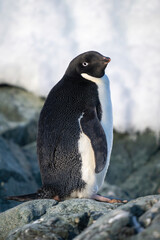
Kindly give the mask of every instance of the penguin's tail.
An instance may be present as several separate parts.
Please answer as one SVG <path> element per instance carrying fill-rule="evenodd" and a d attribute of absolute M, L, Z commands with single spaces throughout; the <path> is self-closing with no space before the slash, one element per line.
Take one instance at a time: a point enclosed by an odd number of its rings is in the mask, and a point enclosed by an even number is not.
<path fill-rule="evenodd" d="M 62 200 L 59 196 L 59 195 L 56 194 L 52 186 L 43 186 L 42 188 L 38 189 L 39 190 L 35 193 L 25 195 L 15 196 L 9 196 L 5 199 L 8 200 L 12 200 L 21 202 L 33 200 L 38 199 L 53 199 L 57 201 L 61 201 Z"/>
<path fill-rule="evenodd" d="M 32 193 L 32 194 L 23 195 L 17 196 L 10 196 L 6 197 L 6 200 L 12 200 L 21 202 L 28 201 L 36 199 L 41 199 L 41 198 L 40 194 L 36 193 Z"/>

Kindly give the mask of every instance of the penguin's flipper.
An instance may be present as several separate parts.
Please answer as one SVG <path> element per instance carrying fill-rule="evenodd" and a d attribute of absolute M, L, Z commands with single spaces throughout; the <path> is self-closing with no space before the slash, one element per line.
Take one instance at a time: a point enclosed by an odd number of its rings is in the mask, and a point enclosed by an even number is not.
<path fill-rule="evenodd" d="M 25 195 L 15 196 L 9 196 L 5 198 L 8 200 L 12 200 L 21 202 L 28 201 L 36 199 L 39 199 L 40 198 L 38 193 L 34 193 L 32 194 Z"/>
<path fill-rule="evenodd" d="M 105 134 L 101 124 L 98 118 L 96 110 L 97 109 L 91 108 L 85 111 L 80 121 L 81 127 L 84 133 L 88 136 L 90 140 L 94 151 L 96 164 L 95 172 L 97 173 L 101 172 L 104 168 L 106 164 L 107 158 L 107 142 Z"/>

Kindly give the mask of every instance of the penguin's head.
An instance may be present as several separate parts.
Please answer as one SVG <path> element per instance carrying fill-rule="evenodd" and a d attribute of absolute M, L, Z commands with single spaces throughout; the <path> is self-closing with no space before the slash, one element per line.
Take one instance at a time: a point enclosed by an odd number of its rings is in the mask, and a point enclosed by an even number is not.
<path fill-rule="evenodd" d="M 105 69 L 107 65 L 111 60 L 109 57 L 105 57 L 99 53 L 95 51 L 89 51 L 79 55 L 71 61 L 66 71 L 66 75 L 74 76 L 81 75 L 81 77 L 89 79 L 88 78 L 90 77 L 99 78 L 103 77 L 105 73 Z"/>

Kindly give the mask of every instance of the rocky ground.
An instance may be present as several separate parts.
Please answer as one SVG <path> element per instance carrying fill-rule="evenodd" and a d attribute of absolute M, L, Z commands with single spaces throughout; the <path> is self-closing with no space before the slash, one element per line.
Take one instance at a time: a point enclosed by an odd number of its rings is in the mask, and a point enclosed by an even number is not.
<path fill-rule="evenodd" d="M 144 240 L 160 239 L 160 195 L 143 197 L 133 200 L 126 204 L 112 204 L 100 203 L 93 200 L 83 199 L 76 199 L 68 200 L 59 203 L 54 200 L 36 200 L 24 203 L 7 211 L 0 214 L 0 239 L 14 240 L 19 239 L 39 239 L 37 240 L 46 239 L 61 240 L 65 239 L 72 240 L 70 239 L 81 240 L 124 240 L 135 240 L 146 239 Z"/>
<path fill-rule="evenodd" d="M 41 184 L 38 164 L 36 154 L 36 143 L 37 123 L 40 110 L 43 106 L 44 100 L 23 89 L 11 86 L 0 85 L 0 213 L 0 239 L 105 239 L 160 239 L 160 194 L 160 155 L 160 147 L 159 140 L 152 131 L 148 130 L 142 133 L 122 134 L 114 131 L 114 145 L 109 169 L 106 181 L 100 193 L 109 196 L 118 197 L 127 199 L 132 201 L 124 205 L 100 203 L 92 200 L 78 199 L 69 200 L 59 203 L 53 200 L 37 200 L 25 203 L 18 206 L 18 202 L 6 201 L 5 197 L 9 195 L 15 195 L 35 192 Z M 145 197 L 147 195 L 151 196 Z"/>

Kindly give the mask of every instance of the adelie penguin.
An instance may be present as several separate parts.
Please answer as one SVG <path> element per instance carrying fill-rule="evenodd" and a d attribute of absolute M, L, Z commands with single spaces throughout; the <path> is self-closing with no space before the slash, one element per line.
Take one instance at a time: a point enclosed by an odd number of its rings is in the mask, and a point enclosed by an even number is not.
<path fill-rule="evenodd" d="M 111 100 L 109 79 L 105 74 L 105 69 L 111 58 L 105 57 L 99 53 L 94 51 L 90 51 L 79 55 L 71 61 L 62 79 L 53 87 L 48 96 L 43 107 L 40 115 L 38 129 L 37 150 L 42 182 L 42 187 L 36 193 L 20 196 L 7 197 L 11 200 L 24 201 L 46 198 L 53 199 L 59 201 L 71 198 L 87 198 L 107 202 L 120 202 L 120 200 L 106 198 L 97 194 L 103 183 L 109 165 L 112 146 L 113 136 L 112 105 Z"/>

